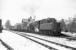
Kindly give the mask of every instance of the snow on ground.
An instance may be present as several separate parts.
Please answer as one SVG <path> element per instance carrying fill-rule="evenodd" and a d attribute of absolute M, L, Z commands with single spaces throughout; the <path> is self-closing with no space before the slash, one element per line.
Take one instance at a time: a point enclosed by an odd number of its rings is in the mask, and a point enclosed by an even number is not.
<path fill-rule="evenodd" d="M 57 49 L 58 50 L 71 50 L 73 49 L 62 47 L 62 46 L 51 43 L 41 40 L 38 39 L 33 37 L 29 37 L 31 38 L 42 43 L 52 47 Z"/>
<path fill-rule="evenodd" d="M 15 49 L 13 50 L 48 50 L 48 49 L 42 46 L 41 45 L 29 40 L 30 39 L 27 39 L 18 35 L 8 31 L 3 30 L 3 32 L 0 36 L 2 36 L 0 38 L 6 43 L 13 48 Z M 1 50 L 1 49 L 0 48 L 0 50 Z"/>
<path fill-rule="evenodd" d="M 67 45 L 68 46 L 75 47 L 76 49 L 76 40 L 73 40 L 69 41 L 68 39 L 64 38 L 57 37 L 45 36 L 40 35 L 36 34 L 25 33 L 29 35 L 30 35 L 41 38 L 51 41 L 61 44 Z M 23 33 L 22 31 L 21 33 Z"/>
<path fill-rule="evenodd" d="M 61 33 L 69 36 L 76 37 L 76 33 L 67 32 L 63 32 Z"/>
<path fill-rule="evenodd" d="M 6 50 L 8 49 L 4 47 L 1 43 L 0 41 L 0 50 Z"/>
<path fill-rule="evenodd" d="M 41 40 L 40 40 L 36 38 L 27 36 L 29 39 L 30 38 L 37 41 L 47 45 L 51 47 L 55 48 L 59 50 L 72 50 L 70 48 L 66 48 L 59 45 L 58 45 L 51 43 Z M 33 35 L 29 33 L 24 33 L 24 34 L 22 33 L 18 32 L 14 32 L 23 36 L 25 36 L 27 35 L 23 35 L 25 34 L 28 34 Z M 34 34 L 35 36 L 41 37 L 37 35 L 37 34 Z M 52 38 L 52 37 L 51 36 L 51 38 Z"/>

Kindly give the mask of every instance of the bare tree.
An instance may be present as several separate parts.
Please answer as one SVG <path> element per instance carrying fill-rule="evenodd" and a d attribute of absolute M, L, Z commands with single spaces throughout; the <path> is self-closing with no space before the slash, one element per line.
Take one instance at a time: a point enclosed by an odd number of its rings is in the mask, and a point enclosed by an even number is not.
<path fill-rule="evenodd" d="M 9 29 L 11 25 L 10 22 L 10 20 L 7 20 L 5 24 L 6 29 Z"/>

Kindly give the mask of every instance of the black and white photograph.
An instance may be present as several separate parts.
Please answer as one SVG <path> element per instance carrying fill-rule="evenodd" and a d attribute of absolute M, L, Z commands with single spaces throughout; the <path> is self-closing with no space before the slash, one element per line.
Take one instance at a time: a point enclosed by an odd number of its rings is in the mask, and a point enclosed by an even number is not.
<path fill-rule="evenodd" d="M 76 50 L 76 0 L 0 0 L 0 50 Z"/>

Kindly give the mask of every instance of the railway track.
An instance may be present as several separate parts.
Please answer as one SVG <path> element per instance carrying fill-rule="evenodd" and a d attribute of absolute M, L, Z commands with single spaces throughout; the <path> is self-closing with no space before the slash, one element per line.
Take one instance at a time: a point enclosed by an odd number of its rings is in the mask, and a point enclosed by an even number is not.
<path fill-rule="evenodd" d="M 25 35 L 36 38 L 41 40 L 46 41 L 50 43 L 54 43 L 54 44 L 62 46 L 66 48 L 70 48 L 71 49 L 76 50 L 76 48 L 68 46 L 61 44 L 54 42 L 44 39 L 37 37 L 31 35 L 23 34 L 24 35 Z"/>
<path fill-rule="evenodd" d="M 6 48 L 8 49 L 6 50 L 15 50 L 13 48 L 6 43 L 1 39 L 0 40 L 1 44 Z"/>
<path fill-rule="evenodd" d="M 38 41 L 31 38 L 27 36 L 25 36 L 18 34 L 19 35 L 30 40 L 43 46 L 49 49 L 50 50 L 59 50 L 55 48 L 47 45 Z"/>
<path fill-rule="evenodd" d="M 39 44 L 49 49 L 50 50 L 56 50 L 58 49 L 54 48 L 42 43 L 32 39 L 33 38 L 30 38 L 26 36 L 24 37 L 26 38 Z"/>
<path fill-rule="evenodd" d="M 59 36 L 54 36 L 56 37 L 65 38 L 69 40 L 76 40 L 76 37 L 72 37 L 67 35 L 62 34 Z M 50 35 L 44 35 L 45 36 L 52 36 Z M 28 33 L 32 33 L 30 32 L 25 32 Z M 15 31 L 13 32 L 17 32 L 19 31 Z M 42 35 L 44 34 L 39 34 L 41 35 L 44 36 Z M 37 35 L 39 35 L 38 32 Z M 34 34 L 36 34 L 35 32 Z"/>
<path fill-rule="evenodd" d="M 25 34 L 20 34 L 17 32 L 13 32 L 25 38 L 27 38 L 35 42 L 48 48 L 48 49 L 59 50 L 76 50 L 76 48 L 65 45 L 54 42 L 47 40 L 37 37 L 31 35 Z M 55 47 L 54 48 L 54 46 L 55 46 Z"/>

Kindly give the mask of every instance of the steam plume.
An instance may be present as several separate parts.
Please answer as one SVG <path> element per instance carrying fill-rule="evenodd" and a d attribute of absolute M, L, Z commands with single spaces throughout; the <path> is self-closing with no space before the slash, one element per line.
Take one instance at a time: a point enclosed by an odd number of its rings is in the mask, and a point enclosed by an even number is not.
<path fill-rule="evenodd" d="M 41 2 L 41 0 L 30 0 L 30 2 L 26 5 L 24 6 L 24 10 L 28 13 L 29 13 L 30 16 L 35 16 L 35 14 L 36 10 L 40 8 Z"/>

